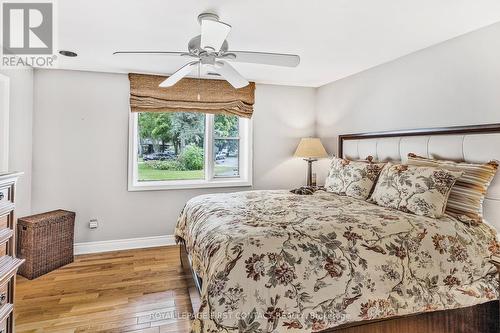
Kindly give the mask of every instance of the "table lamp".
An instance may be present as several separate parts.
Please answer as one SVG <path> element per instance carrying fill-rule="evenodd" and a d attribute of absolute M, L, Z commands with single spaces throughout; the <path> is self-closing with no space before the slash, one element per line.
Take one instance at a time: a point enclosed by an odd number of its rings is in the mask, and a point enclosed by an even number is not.
<path fill-rule="evenodd" d="M 294 157 L 299 157 L 304 158 L 304 160 L 308 162 L 307 182 L 307 186 L 312 186 L 312 163 L 320 158 L 327 157 L 328 155 L 324 147 L 321 142 L 320 138 L 315 138 L 309 137 L 307 138 L 302 138 L 294 154 Z"/>

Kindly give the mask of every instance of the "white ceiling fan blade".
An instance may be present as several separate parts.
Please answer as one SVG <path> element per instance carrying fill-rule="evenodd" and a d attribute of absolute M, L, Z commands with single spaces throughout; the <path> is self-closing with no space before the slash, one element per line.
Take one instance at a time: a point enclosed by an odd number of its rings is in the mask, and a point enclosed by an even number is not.
<path fill-rule="evenodd" d="M 159 85 L 159 87 L 170 87 L 174 85 L 183 78 L 188 75 L 199 62 L 200 61 L 194 61 L 185 65 L 178 70 Z"/>
<path fill-rule="evenodd" d="M 217 61 L 214 66 L 215 71 L 224 77 L 234 88 L 238 89 L 246 86 L 250 83 L 226 61 Z"/>
<path fill-rule="evenodd" d="M 161 55 L 174 56 L 178 56 L 189 55 L 188 53 L 184 52 L 175 52 L 157 51 L 117 51 L 112 53 L 114 54 L 112 55 L 121 55 L 125 54 L 138 55 Z"/>
<path fill-rule="evenodd" d="M 222 22 L 207 18 L 201 19 L 201 48 L 206 50 L 208 49 L 215 52 L 219 51 L 228 35 L 231 29 L 231 25 Z"/>
<path fill-rule="evenodd" d="M 290 67 L 297 67 L 300 62 L 300 58 L 298 55 L 288 54 L 268 53 L 258 52 L 236 51 L 230 51 L 226 53 L 228 55 L 227 59 L 232 61 L 250 63 L 263 64 L 279 66 Z M 231 57 L 232 53 L 236 58 Z"/>

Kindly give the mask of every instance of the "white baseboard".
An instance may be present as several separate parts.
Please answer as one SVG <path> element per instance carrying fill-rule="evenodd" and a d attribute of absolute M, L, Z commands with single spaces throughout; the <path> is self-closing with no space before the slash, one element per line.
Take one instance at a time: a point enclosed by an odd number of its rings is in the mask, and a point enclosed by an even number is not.
<path fill-rule="evenodd" d="M 174 235 L 166 235 L 164 236 L 158 236 L 137 238 L 100 241 L 77 243 L 74 244 L 74 255 L 96 253 L 123 250 L 155 247 L 171 245 L 175 245 L 175 239 Z"/>

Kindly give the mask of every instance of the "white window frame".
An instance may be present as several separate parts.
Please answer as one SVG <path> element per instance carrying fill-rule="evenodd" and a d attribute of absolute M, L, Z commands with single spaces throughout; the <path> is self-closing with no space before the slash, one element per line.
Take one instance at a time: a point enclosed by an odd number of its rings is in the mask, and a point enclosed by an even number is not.
<path fill-rule="evenodd" d="M 230 177 L 226 178 L 218 177 L 214 177 L 214 166 L 215 162 L 213 156 L 214 114 L 206 114 L 205 121 L 205 139 L 204 143 L 205 151 L 205 179 L 193 180 L 176 180 L 154 181 L 138 181 L 138 165 L 137 161 L 138 157 L 138 113 L 130 112 L 129 121 L 129 142 L 128 165 L 128 191 L 170 190 L 179 189 L 213 188 L 224 187 L 235 187 L 252 186 L 253 146 L 252 119 L 239 118 L 239 177 Z"/>

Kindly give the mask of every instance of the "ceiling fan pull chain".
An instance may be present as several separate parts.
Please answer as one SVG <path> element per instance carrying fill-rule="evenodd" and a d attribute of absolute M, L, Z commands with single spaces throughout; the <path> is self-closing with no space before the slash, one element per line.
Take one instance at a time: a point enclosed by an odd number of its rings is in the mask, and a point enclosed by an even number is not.
<path fill-rule="evenodd" d="M 200 93 L 201 95 L 201 62 L 199 62 L 198 65 L 198 90 L 197 99 L 199 102 L 201 98 Z"/>

